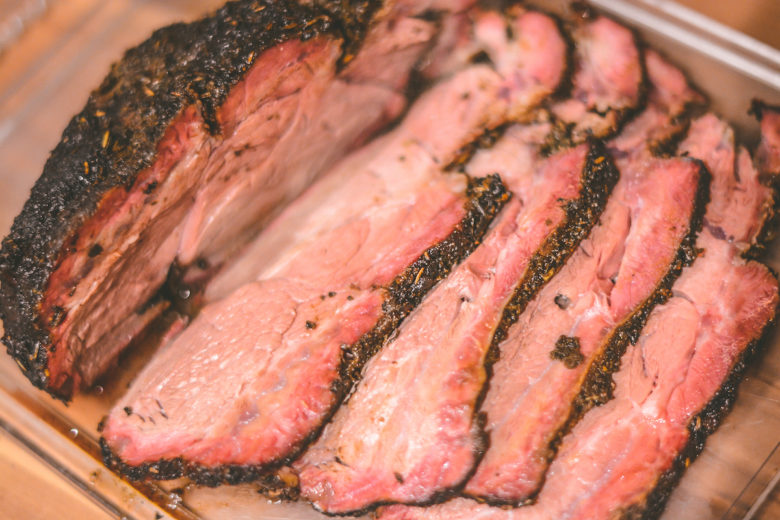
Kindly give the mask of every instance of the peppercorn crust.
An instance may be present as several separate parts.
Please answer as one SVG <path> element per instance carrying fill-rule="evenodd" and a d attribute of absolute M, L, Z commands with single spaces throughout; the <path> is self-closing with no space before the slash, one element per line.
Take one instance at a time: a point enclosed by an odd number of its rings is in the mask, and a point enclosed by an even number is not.
<path fill-rule="evenodd" d="M 307 40 L 322 34 L 342 42 L 342 62 L 347 62 L 359 47 L 381 0 L 318 0 L 303 6 L 291 1 L 285 2 L 239 0 L 230 2 L 211 15 L 191 23 L 179 23 L 155 31 L 149 39 L 129 51 L 112 68 L 99 87 L 92 92 L 84 109 L 70 121 L 24 206 L 0 248 L 0 313 L 5 331 L 3 341 L 25 375 L 36 386 L 61 399 L 68 400 L 73 389 L 50 388 L 48 364 L 56 315 L 46 320 L 40 310 L 51 276 L 76 243 L 80 227 L 97 211 L 102 198 L 115 188 L 131 189 L 140 173 L 154 165 L 159 145 L 169 127 L 187 108 L 195 106 L 211 135 L 221 133 L 216 113 L 234 86 L 242 80 L 261 52 L 289 39 Z"/>

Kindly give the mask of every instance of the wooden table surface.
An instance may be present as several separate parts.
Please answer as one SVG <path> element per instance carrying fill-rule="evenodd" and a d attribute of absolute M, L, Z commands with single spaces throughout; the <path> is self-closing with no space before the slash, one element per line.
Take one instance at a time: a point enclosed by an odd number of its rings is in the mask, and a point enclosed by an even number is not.
<path fill-rule="evenodd" d="M 139 0 L 49 0 L 48 11 L 15 36 L 15 43 L 0 54 L 0 142 L 8 137 L 0 151 L 0 235 L 4 235 L 26 196 L 46 156 L 46 152 L 55 145 L 63 128 L 77 106 L 83 104 L 89 86 L 97 85 L 111 62 L 121 55 L 122 50 L 142 39 L 153 28 L 184 18 L 191 18 L 219 4 L 219 0 L 176 0 L 143 2 Z M 105 518 L 107 513 L 69 487 L 43 463 L 0 428 L 0 518 L 80 518 Z M 678 0 L 683 4 L 704 13 L 721 22 L 780 49 L 780 0 Z M 773 519 L 780 518 L 780 491 L 776 490 L 766 505 L 754 518 Z M 22 0 L 0 0 L 0 47 L 9 25 L 3 25 L 3 15 L 20 4 Z M 19 112 L 19 107 L 40 106 L 52 98 L 59 100 L 47 109 L 45 117 L 38 112 Z M 56 71 L 53 65 L 66 59 L 78 68 L 79 82 L 71 81 L 75 70 Z M 92 49 L 88 65 L 73 57 L 86 47 Z M 31 93 L 23 87 L 38 82 L 51 86 Z M 7 171 L 11 166 L 18 175 Z"/>
<path fill-rule="evenodd" d="M 780 50 L 780 1 L 776 0 L 677 0 L 678 3 L 696 10 L 719 22 L 738 30 L 774 47 Z"/>

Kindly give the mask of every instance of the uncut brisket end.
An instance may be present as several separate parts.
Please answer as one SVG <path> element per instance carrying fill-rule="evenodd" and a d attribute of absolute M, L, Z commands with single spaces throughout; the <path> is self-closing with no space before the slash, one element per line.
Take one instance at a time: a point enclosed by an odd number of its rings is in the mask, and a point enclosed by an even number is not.
<path fill-rule="evenodd" d="M 534 13 L 515 19 L 517 39 L 507 40 L 507 46 L 516 49 L 516 63 L 508 76 L 488 65 L 475 65 L 438 84 L 420 98 L 397 128 L 352 154 L 308 190 L 261 233 L 229 271 L 247 282 L 206 306 L 188 328 L 150 362 L 106 420 L 103 435 L 107 463 L 132 477 L 172 478 L 184 473 L 209 483 L 256 477 L 260 471 L 293 458 L 316 435 L 359 375 L 362 367 L 430 288 L 474 248 L 508 195 L 496 176 L 478 180 L 459 173 L 445 173 L 442 168 L 453 161 L 463 147 L 483 133 L 529 111 L 557 86 L 543 82 L 548 76 L 523 60 L 539 27 L 550 20 Z M 224 288 L 229 280 L 214 280 Z"/>
<path fill-rule="evenodd" d="M 175 260 L 215 269 L 245 237 L 255 232 L 275 209 L 287 203 L 318 175 L 369 133 L 385 125 L 404 108 L 403 88 L 409 71 L 434 35 L 432 23 L 395 14 L 391 8 L 381 10 L 386 18 L 371 20 L 381 2 L 267 2 L 245 0 L 229 3 L 210 17 L 188 24 L 178 24 L 156 31 L 149 40 L 128 51 L 91 95 L 85 108 L 69 123 L 0 252 L 0 307 L 8 350 L 34 384 L 63 399 L 92 382 L 127 344 L 166 305 L 150 304 Z M 384 62 L 384 73 L 377 82 L 373 70 Z M 349 110 L 337 107 L 346 98 L 352 103 Z M 387 38 L 398 44 L 390 48 L 382 44 Z M 253 189 L 243 190 L 251 177 Z"/>
<path fill-rule="evenodd" d="M 519 310 L 558 269 L 597 219 L 618 174 L 596 143 L 569 150 L 532 165 L 531 184 L 512 194 L 516 197 L 508 204 L 478 248 L 424 299 L 422 303 L 400 328 L 397 335 L 367 365 L 362 379 L 346 404 L 340 408 L 319 439 L 293 467 L 299 472 L 302 496 L 327 513 L 352 513 L 380 503 L 394 502 L 413 503 L 425 502 L 466 480 L 484 447 L 475 411 L 486 377 L 485 362 L 495 330 L 508 327 L 513 315 L 504 316 L 503 309 L 514 295 L 513 308 Z M 500 168 L 500 141 L 495 147 L 480 152 L 483 165 L 490 164 L 491 152 L 497 152 L 494 162 Z"/>

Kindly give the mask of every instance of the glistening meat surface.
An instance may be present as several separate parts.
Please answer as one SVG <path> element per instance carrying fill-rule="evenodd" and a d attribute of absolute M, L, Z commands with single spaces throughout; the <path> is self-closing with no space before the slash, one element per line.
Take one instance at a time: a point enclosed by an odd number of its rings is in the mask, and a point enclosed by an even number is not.
<path fill-rule="evenodd" d="M 466 168 L 471 174 L 498 171 L 516 196 L 529 204 L 518 213 L 516 236 L 500 232 L 506 221 L 505 214 L 480 248 L 444 282 L 434 290 L 401 329 L 399 335 L 370 364 L 356 392 L 300 462 L 302 494 L 324 511 L 340 513 L 357 510 L 378 502 L 421 502 L 439 496 L 466 478 L 481 449 L 481 435 L 473 410 L 485 379 L 483 366 L 488 343 L 498 327 L 502 338 L 512 321 L 507 315 L 516 318 L 536 291 L 517 288 L 524 298 L 510 306 L 502 321 L 497 318 L 507 302 L 506 288 L 512 285 L 510 273 L 519 276 L 524 262 L 536 243 L 530 222 L 557 222 L 543 217 L 541 209 L 554 206 L 555 184 L 561 173 L 549 168 L 533 174 L 539 144 L 549 132 L 548 124 L 514 125 L 488 150 L 480 150 Z M 680 74 L 655 54 L 651 58 L 652 77 L 665 86 L 656 95 L 654 112 L 630 125 L 612 147 L 625 158 L 632 152 L 644 157 L 645 140 L 662 139 L 670 113 L 676 115 L 697 98 Z M 533 185 L 532 179 L 546 178 L 550 185 L 545 188 Z M 512 238 L 525 239 L 525 247 L 513 248 Z M 667 172 L 667 184 L 672 185 L 677 173 Z M 638 168 L 633 162 L 623 158 L 624 168 Z M 500 238 L 505 241 L 499 249 L 492 244 Z M 408 431 L 407 424 L 416 424 L 414 431 Z M 696 185 L 695 176 L 690 176 L 691 186 Z"/>
<path fill-rule="evenodd" d="M 565 439 L 535 505 L 509 511 L 458 499 L 432 509 L 393 507 L 385 510 L 382 519 L 409 520 L 425 518 L 518 520 L 533 519 L 653 518 L 661 513 L 671 490 L 691 459 L 703 448 L 705 437 L 714 431 L 733 400 L 739 377 L 751 350 L 775 315 L 778 304 L 778 282 L 764 265 L 739 257 L 744 244 L 753 244 L 762 233 L 761 222 L 767 222 L 755 208 L 765 207 L 767 199 L 743 197 L 745 193 L 765 193 L 754 166 L 721 158 L 735 155 L 730 129 L 710 114 L 694 122 L 691 134 L 681 145 L 683 150 L 695 150 L 713 173 L 712 198 L 705 219 L 723 222 L 728 214 L 742 233 L 728 237 L 705 226 L 696 244 L 703 251 L 692 266 L 686 268 L 672 288 L 672 299 L 654 310 L 636 344 L 623 359 L 621 369 L 615 376 L 615 399 L 589 413 Z M 777 155 L 759 155 L 758 165 L 765 178 L 771 179 L 779 173 L 768 167 L 780 157 L 780 148 Z M 762 128 L 764 144 L 780 128 L 778 124 Z"/>
<path fill-rule="evenodd" d="M 565 76 L 568 50 L 555 21 L 541 13 L 515 11 L 516 17 L 508 19 L 496 13 L 480 18 L 480 33 L 489 34 L 494 46 L 490 49 L 494 66 L 480 65 L 468 67 L 445 80 L 448 86 L 440 85 L 417 102 L 402 124 L 402 128 L 393 132 L 390 143 L 384 136 L 384 144 L 372 143 L 339 165 L 341 171 L 365 167 L 362 163 L 371 162 L 369 168 L 381 172 L 388 169 L 398 172 L 392 182 L 405 183 L 403 170 L 408 167 L 404 147 L 413 150 L 409 162 L 426 150 L 440 167 L 452 164 L 486 130 L 493 129 L 508 121 L 527 117 L 531 108 L 556 89 Z M 285 270 L 291 271 L 288 265 L 304 244 L 319 237 L 333 223 L 328 219 L 313 218 L 310 214 L 316 206 L 328 205 L 332 208 L 328 215 L 346 211 L 358 216 L 370 210 L 372 202 L 369 197 L 355 197 L 345 201 L 318 199 L 310 193 L 286 219 L 273 224 L 226 269 L 213 280 L 207 290 L 206 298 L 210 301 L 224 296 L 244 282 Z M 483 177 L 497 172 L 484 169 L 470 173 L 474 177 Z M 512 26 L 515 38 L 507 39 L 507 25 Z M 337 176 L 331 175 L 327 183 L 341 182 Z M 366 189 L 371 190 L 370 178 L 366 177 Z M 421 102 L 428 104 L 427 108 L 419 106 Z"/>
<path fill-rule="evenodd" d="M 464 175 L 441 171 L 471 139 L 513 117 L 520 117 L 557 87 L 557 78 L 524 59 L 527 53 L 540 52 L 539 37 L 550 44 L 551 58 L 562 64 L 566 48 L 549 35 L 559 33 L 554 21 L 536 12 L 512 19 L 514 37 L 505 41 L 507 56 L 515 56 L 508 75 L 483 64 L 467 68 L 430 90 L 418 101 L 397 129 L 349 157 L 278 217 L 251 247 L 252 251 L 276 251 L 271 261 L 240 275 L 254 280 L 205 307 L 187 330 L 151 361 L 108 417 L 103 431 L 107 462 L 132 477 L 172 478 L 185 473 L 208 483 L 254 478 L 262 468 L 290 459 L 318 432 L 370 357 L 431 286 L 472 250 L 507 195 L 495 178 L 469 182 Z M 248 324 L 247 313 L 263 317 Z"/>
<path fill-rule="evenodd" d="M 691 254 L 690 241 L 700 219 L 702 187 L 706 182 L 697 163 L 682 159 L 636 161 L 621 169 L 621 177 L 597 227 L 555 278 L 539 294 L 509 331 L 508 337 L 499 346 L 500 355 L 481 411 L 486 414 L 490 446 L 472 478 L 465 487 L 465 493 L 492 501 L 519 503 L 532 496 L 540 488 L 550 456 L 561 433 L 585 408 L 607 397 L 598 376 L 606 363 L 624 348 L 630 334 L 641 325 L 642 319 Z"/>
<path fill-rule="evenodd" d="M 777 282 L 766 267 L 756 262 L 745 263 L 725 241 L 715 239 L 705 231 L 697 244 L 706 249 L 691 268 L 685 271 L 673 288 L 675 297 L 654 311 L 637 343 L 623 360 L 621 369 L 614 378 L 617 387 L 614 400 L 592 412 L 577 426 L 566 440 L 551 468 L 537 505 L 520 518 L 559 518 L 563 519 L 634 518 L 644 512 L 654 518 L 662 509 L 670 487 L 660 478 L 671 469 L 679 473 L 685 466 L 684 457 L 674 463 L 691 439 L 690 427 L 695 438 L 711 433 L 723 411 L 724 402 L 718 403 L 700 418 L 694 418 L 716 394 L 730 372 L 773 317 L 777 303 Z M 659 483 L 664 485 L 654 497 L 650 493 Z"/>
<path fill-rule="evenodd" d="M 403 90 L 410 70 L 436 33 L 432 23 L 398 14 L 392 1 L 375 17 L 381 2 L 318 2 L 317 6 L 275 1 L 260 9 L 254 1 L 231 2 L 207 19 L 160 29 L 149 40 L 126 53 L 66 129 L 0 253 L 0 298 L 6 346 L 33 383 L 64 399 L 94 381 L 136 334 L 166 306 L 152 301 L 174 261 L 206 267 L 204 277 L 232 253 L 235 247 L 265 224 L 271 214 L 291 201 L 315 178 L 375 130 L 386 125 L 404 109 Z M 358 57 L 338 72 L 339 62 L 345 51 Z M 378 76 L 370 72 L 380 62 L 384 70 Z"/>
<path fill-rule="evenodd" d="M 616 156 L 623 169 L 627 171 L 648 161 L 652 152 L 661 147 L 668 148 L 666 141 L 673 140 L 685 125 L 683 115 L 690 105 L 701 103 L 701 97 L 689 87 L 681 73 L 656 54 L 651 51 L 647 55 L 648 76 L 654 86 L 649 97 L 650 104 L 643 113 L 625 127 L 619 135 L 609 143 L 610 151 Z M 414 508 L 394 507 L 383 509 L 380 516 L 388 515 L 392 518 L 457 518 L 480 514 L 488 515 L 497 514 L 493 508 L 479 505 L 469 500 L 455 500 L 447 504 L 426 509 Z M 517 131 L 508 134 L 492 150 L 503 155 L 502 143 L 509 136 L 514 137 Z M 472 163 L 478 163 L 479 154 Z M 559 283 L 555 277 L 551 284 Z M 529 132 L 532 127 L 526 127 L 525 132 Z M 562 277 L 568 267 L 564 267 Z M 559 303 L 567 303 L 562 298 Z M 475 171 L 485 171 L 479 168 Z"/>
<path fill-rule="evenodd" d="M 774 316 L 778 302 L 777 281 L 762 264 L 741 260 L 730 245 L 704 231 L 697 244 L 707 249 L 675 282 L 673 299 L 655 309 L 637 343 L 623 359 L 621 369 L 615 376 L 615 399 L 591 411 L 566 438 L 550 468 L 545 485 L 535 504 L 512 510 L 504 510 L 459 499 L 437 506 L 433 512 L 420 508 L 391 507 L 380 517 L 384 520 L 444 519 L 501 520 L 590 520 L 602 518 L 654 518 L 659 515 L 673 483 L 686 466 L 685 459 L 696 454 L 695 445 L 715 429 L 735 391 L 727 383 L 730 371 L 743 368 L 744 356 Z"/>
<path fill-rule="evenodd" d="M 302 496 L 328 513 L 355 512 L 383 502 L 421 503 L 458 485 L 469 475 L 484 446 L 475 411 L 486 377 L 485 360 L 497 328 L 505 328 L 544 282 L 553 275 L 597 219 L 617 174 L 599 144 L 583 145 L 543 161 L 538 159 L 520 167 L 530 169 L 530 175 L 502 166 L 503 147 L 499 141 L 494 148 L 479 152 L 481 167 L 497 166 L 515 188 L 515 199 L 508 204 L 478 248 L 424 299 L 419 308 L 402 324 L 397 335 L 367 364 L 363 378 L 345 405 L 340 408 L 319 439 L 294 466 L 299 472 Z M 514 314 L 504 315 L 504 307 L 512 300 Z"/>

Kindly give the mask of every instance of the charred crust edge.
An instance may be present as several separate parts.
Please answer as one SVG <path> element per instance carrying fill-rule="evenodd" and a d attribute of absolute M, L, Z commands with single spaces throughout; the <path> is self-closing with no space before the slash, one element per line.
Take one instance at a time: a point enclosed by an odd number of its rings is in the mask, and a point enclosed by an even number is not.
<path fill-rule="evenodd" d="M 128 51 L 115 63 L 99 87 L 92 92 L 83 110 L 71 120 L 45 166 L 20 214 L 16 218 L 0 252 L 0 314 L 5 330 L 3 341 L 23 372 L 34 385 L 63 400 L 70 398 L 70 389 L 55 390 L 49 387 L 48 352 L 52 342 L 50 335 L 51 324 L 41 322 L 40 307 L 50 276 L 56 269 L 76 231 L 95 211 L 102 196 L 115 187 L 131 188 L 140 172 L 152 165 L 156 158 L 157 147 L 169 125 L 189 106 L 195 106 L 212 133 L 220 133 L 215 114 L 232 87 L 242 79 L 260 53 L 278 43 L 292 39 L 308 40 L 318 35 L 330 35 L 343 41 L 341 63 L 349 61 L 361 43 L 373 15 L 381 6 L 380 0 L 317 0 L 310 5 L 262 0 L 231 1 L 208 17 L 189 23 L 178 23 L 155 31 L 149 39 Z"/>
<path fill-rule="evenodd" d="M 770 336 L 777 318 L 776 311 L 765 325 L 759 337 L 749 342 L 736 361 L 720 388 L 709 402 L 688 424 L 689 439 L 670 467 L 657 479 L 653 488 L 635 502 L 617 514 L 616 518 L 627 520 L 651 520 L 661 516 L 671 495 L 689 465 L 704 449 L 707 437 L 714 433 L 731 410 L 737 398 L 737 390 L 747 368 L 753 359 L 757 358 Z M 754 259 L 757 252 L 761 252 L 770 236 L 776 218 L 775 213 L 777 202 L 777 180 L 772 186 L 771 213 L 765 218 L 759 231 L 755 243 L 743 256 Z M 753 114 L 760 122 L 764 109 L 780 112 L 780 107 L 769 105 L 758 100 L 753 100 L 749 113 Z M 774 278 L 777 284 L 777 275 L 772 269 L 768 268 Z"/>
<path fill-rule="evenodd" d="M 420 303 L 427 292 L 478 246 L 492 221 L 511 196 L 496 174 L 484 178 L 469 179 L 465 209 L 467 214 L 447 238 L 429 248 L 387 286 L 381 316 L 377 324 L 354 344 L 343 347 L 339 371 L 340 377 L 332 386 L 333 399 L 330 412 L 322 419 L 320 426 L 294 447 L 285 458 L 260 465 L 224 465 L 212 467 L 189 462 L 182 458 L 166 459 L 135 465 L 126 464 L 113 452 L 104 438 L 100 440 L 104 465 L 131 480 L 142 480 L 146 479 L 169 480 L 185 476 L 202 485 L 210 486 L 255 482 L 259 485 L 262 493 L 276 499 L 296 499 L 298 495 L 297 478 L 284 478 L 285 472 L 283 466 L 297 459 L 306 447 L 318 438 L 321 431 L 360 376 L 363 366 L 393 334 L 404 318 Z"/>
<path fill-rule="evenodd" d="M 656 481 L 654 487 L 632 505 L 617 513 L 615 517 L 624 520 L 652 520 L 661 516 L 671 495 L 688 466 L 704 449 L 707 437 L 714 433 L 731 410 L 737 398 L 737 391 L 746 369 L 753 359 L 757 357 L 770 336 L 776 319 L 776 313 L 765 325 L 760 337 L 749 342 L 734 364 L 729 374 L 717 392 L 709 402 L 688 424 L 689 440 L 674 460 L 670 468 L 663 473 Z"/>
<path fill-rule="evenodd" d="M 694 160 L 699 167 L 699 176 L 693 211 L 689 223 L 688 231 L 682 240 L 674 259 L 666 273 L 651 295 L 604 340 L 604 347 L 600 355 L 592 361 L 582 383 L 580 391 L 573 401 L 568 417 L 550 439 L 546 456 L 548 465 L 552 461 L 563 438 L 590 409 L 611 399 L 614 388 L 612 373 L 619 369 L 621 358 L 629 343 L 635 344 L 651 312 L 655 306 L 667 301 L 671 294 L 671 287 L 684 268 L 692 264 L 698 254 L 695 244 L 697 235 L 702 226 L 704 214 L 709 198 L 710 174 L 701 161 Z M 519 506 L 535 500 L 544 483 L 543 478 L 534 492 L 520 500 L 509 501 L 492 496 L 473 497 L 490 504 L 498 506 L 506 505 Z"/>
<path fill-rule="evenodd" d="M 702 162 L 695 160 L 699 167 L 699 179 L 692 213 L 687 231 L 668 270 L 651 295 L 622 322 L 605 340 L 603 350 L 592 362 L 583 380 L 580 391 L 573 401 L 569 414 L 562 426 L 555 432 L 548 445 L 547 464 L 554 458 L 564 437 L 590 409 L 605 403 L 612 399 L 615 385 L 611 375 L 620 368 L 621 359 L 630 344 L 635 344 L 653 309 L 667 301 L 671 296 L 672 286 L 681 273 L 684 267 L 691 265 L 697 257 L 696 238 L 702 226 L 707 203 L 709 199 L 710 174 Z M 544 483 L 543 478 L 536 491 L 531 498 L 535 498 Z"/>
<path fill-rule="evenodd" d="M 632 38 L 638 54 L 640 70 L 637 101 L 633 106 L 627 106 L 620 109 L 608 108 L 604 114 L 615 112 L 615 124 L 603 133 L 596 135 L 589 133 L 590 137 L 607 140 L 618 135 L 625 126 L 645 109 L 651 88 L 645 58 L 645 51 L 646 45 L 635 28 L 620 24 L 631 32 Z M 549 117 L 552 124 L 552 128 L 541 148 L 543 155 L 551 155 L 560 150 L 580 144 L 584 140 L 571 135 L 576 123 L 564 123 L 550 111 Z M 568 94 L 574 86 L 573 82 L 576 74 L 576 39 L 566 29 L 567 25 L 562 23 L 560 27 L 561 33 L 566 41 L 572 45 L 570 53 L 566 55 L 570 57 L 569 73 L 566 78 L 567 84 L 559 86 L 559 94 Z M 610 16 L 599 12 L 595 16 L 589 15 L 582 19 L 588 21 L 600 17 L 615 20 Z"/>
<path fill-rule="evenodd" d="M 561 225 L 549 235 L 542 246 L 534 254 L 523 278 L 517 286 L 510 302 L 505 308 L 486 356 L 485 367 L 487 375 L 486 382 L 477 400 L 474 414 L 483 413 L 479 411 L 489 389 L 492 375 L 492 367 L 500 357 L 499 345 L 507 337 L 509 329 L 518 319 L 528 304 L 541 289 L 563 266 L 598 221 L 606 205 L 609 196 L 619 177 L 619 173 L 601 141 L 592 139 L 582 175 L 579 197 L 566 203 L 564 207 L 566 215 Z M 464 494 L 464 496 L 495 505 L 505 504 L 490 497 Z M 482 433 L 489 442 L 489 435 L 483 429 Z"/>
<path fill-rule="evenodd" d="M 749 259 L 760 259 L 765 250 L 767 244 L 775 237 L 780 217 L 778 213 L 778 192 L 780 188 L 780 171 L 763 171 L 763 164 L 757 159 L 758 153 L 752 153 L 753 165 L 759 168 L 759 180 L 771 190 L 771 198 L 768 202 L 764 213 L 761 228 L 755 239 L 748 249 L 742 256 Z M 780 105 L 772 105 L 757 99 L 753 99 L 748 113 L 754 116 L 759 123 L 762 121 L 764 113 L 768 111 L 780 114 Z"/>

